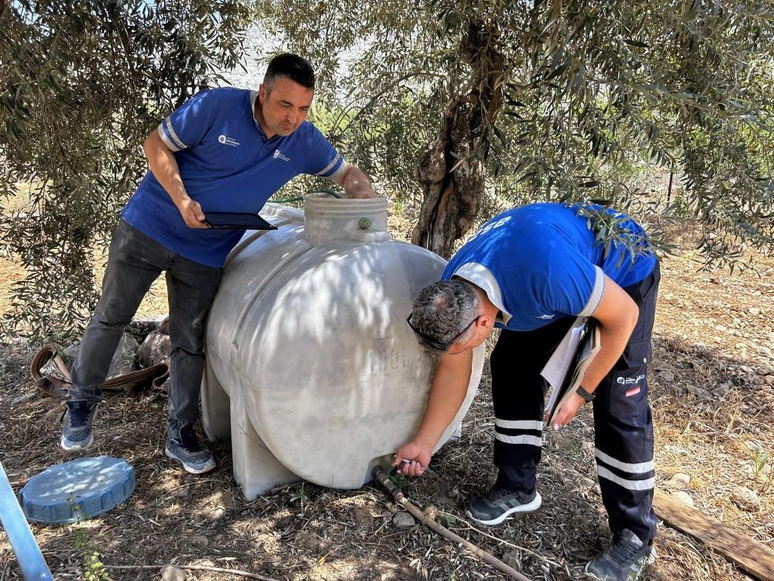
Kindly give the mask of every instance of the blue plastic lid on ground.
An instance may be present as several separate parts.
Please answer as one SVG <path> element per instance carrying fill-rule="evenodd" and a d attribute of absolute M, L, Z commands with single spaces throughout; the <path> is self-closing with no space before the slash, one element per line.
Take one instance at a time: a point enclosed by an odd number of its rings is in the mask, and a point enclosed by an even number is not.
<path fill-rule="evenodd" d="M 126 460 L 104 456 L 83 458 L 52 466 L 31 478 L 18 494 L 22 509 L 28 520 L 45 523 L 69 523 L 82 521 L 105 513 L 128 499 L 135 487 L 135 477 L 133 469 Z"/>

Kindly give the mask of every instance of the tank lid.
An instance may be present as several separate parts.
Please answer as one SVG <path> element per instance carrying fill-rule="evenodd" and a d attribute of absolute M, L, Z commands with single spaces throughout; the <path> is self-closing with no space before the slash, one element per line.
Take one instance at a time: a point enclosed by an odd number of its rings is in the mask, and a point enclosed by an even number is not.
<path fill-rule="evenodd" d="M 128 499 L 135 487 L 135 477 L 133 469 L 126 460 L 104 456 L 83 458 L 52 466 L 31 478 L 18 494 L 22 509 L 28 520 L 46 523 L 68 523 L 86 520 L 106 512 Z"/>

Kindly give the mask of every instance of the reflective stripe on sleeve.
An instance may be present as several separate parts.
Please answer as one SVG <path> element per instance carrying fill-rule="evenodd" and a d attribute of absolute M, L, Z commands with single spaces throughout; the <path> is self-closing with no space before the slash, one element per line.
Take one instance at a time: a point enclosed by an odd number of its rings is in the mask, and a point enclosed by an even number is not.
<path fill-rule="evenodd" d="M 169 149 L 176 152 L 188 148 L 179 138 L 169 123 L 167 119 L 164 119 L 158 128 L 158 132 L 162 140 Z"/>
<path fill-rule="evenodd" d="M 605 275 L 603 271 L 599 266 L 595 266 L 596 275 L 594 288 L 582 312 L 577 315 L 580 316 L 591 316 L 596 310 L 601 300 L 605 285 Z"/>
<path fill-rule="evenodd" d="M 347 163 L 342 158 L 340 154 L 337 154 L 331 162 L 324 168 L 320 171 L 314 175 L 327 177 L 329 179 L 333 179 L 343 173 L 347 167 Z M 329 176 L 325 176 L 332 168 L 336 166 L 340 161 L 341 165 L 334 173 Z"/>

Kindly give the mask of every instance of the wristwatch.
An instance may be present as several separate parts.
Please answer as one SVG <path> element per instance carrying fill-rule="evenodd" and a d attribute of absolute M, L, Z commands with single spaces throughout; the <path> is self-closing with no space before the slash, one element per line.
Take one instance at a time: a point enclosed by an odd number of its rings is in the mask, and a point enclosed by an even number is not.
<path fill-rule="evenodd" d="M 590 402 L 594 400 L 596 396 L 596 393 L 590 393 L 587 391 L 581 386 L 579 386 L 576 393 L 582 397 L 586 402 Z"/>

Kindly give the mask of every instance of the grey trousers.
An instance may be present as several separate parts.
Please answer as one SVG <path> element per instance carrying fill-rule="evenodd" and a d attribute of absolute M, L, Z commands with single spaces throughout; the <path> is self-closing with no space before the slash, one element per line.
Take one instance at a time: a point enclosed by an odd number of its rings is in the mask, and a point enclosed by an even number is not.
<path fill-rule="evenodd" d="M 113 356 L 126 326 L 130 323 L 147 291 L 162 271 L 166 271 L 169 312 L 169 327 L 171 348 L 170 363 L 170 381 L 168 403 L 168 435 L 177 440 L 181 428 L 196 422 L 199 415 L 198 403 L 204 364 L 204 325 L 222 278 L 222 269 L 206 266 L 181 257 L 121 220 L 114 233 L 109 250 L 109 257 L 102 285 L 102 293 L 96 309 L 85 330 L 79 353 L 71 369 L 72 385 L 70 400 L 101 401 L 102 393 L 98 386 L 105 380 Z"/>

